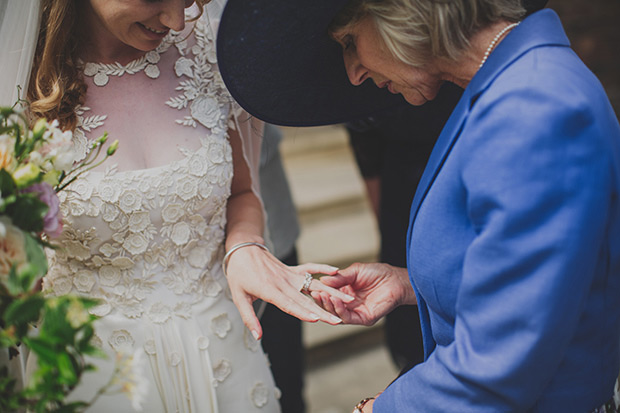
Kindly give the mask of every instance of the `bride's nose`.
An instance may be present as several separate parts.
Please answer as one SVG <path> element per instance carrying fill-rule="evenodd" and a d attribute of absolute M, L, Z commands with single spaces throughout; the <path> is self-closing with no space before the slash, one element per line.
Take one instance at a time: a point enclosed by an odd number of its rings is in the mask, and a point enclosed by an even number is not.
<path fill-rule="evenodd" d="M 185 26 L 185 9 L 187 6 L 187 0 L 171 0 L 166 2 L 161 12 L 159 17 L 162 24 L 171 29 L 175 31 L 182 31 Z M 191 3 L 193 4 L 193 0 Z"/>

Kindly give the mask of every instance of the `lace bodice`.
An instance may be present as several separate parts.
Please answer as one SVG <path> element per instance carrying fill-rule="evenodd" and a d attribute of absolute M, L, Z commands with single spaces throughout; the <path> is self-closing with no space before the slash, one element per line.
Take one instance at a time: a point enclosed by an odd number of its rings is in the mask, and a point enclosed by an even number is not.
<path fill-rule="evenodd" d="M 226 202 L 230 192 L 232 173 L 232 155 L 226 132 L 232 104 L 216 69 L 211 31 L 205 18 L 197 22 L 191 39 L 184 39 L 185 35 L 171 34 L 158 49 L 125 66 L 87 63 L 84 70 L 89 88 L 86 105 L 78 109 L 80 123 L 76 139 L 76 150 L 83 156 L 89 140 L 109 129 L 111 138 L 120 137 L 119 157 L 115 156 L 109 160 L 105 169 L 92 171 L 81 177 L 61 194 L 62 212 L 66 222 L 61 241 L 61 248 L 52 254 L 50 271 L 44 285 L 58 295 L 73 292 L 100 298 L 102 303 L 92 311 L 101 317 L 113 312 L 132 318 L 148 315 L 153 321 L 163 321 L 174 315 L 184 317 L 191 304 L 205 297 L 215 297 L 226 289 L 226 283 L 219 279 L 226 218 Z M 141 76 L 150 88 L 140 95 L 146 102 L 142 109 L 120 105 L 108 95 L 119 96 L 119 88 L 136 87 L 143 90 L 139 77 L 123 83 L 130 76 Z M 128 125 L 129 111 L 152 111 L 153 125 Z M 142 157 L 130 153 L 137 148 L 131 146 L 138 139 L 146 155 Z M 166 92 L 173 93 L 163 104 L 153 99 Z M 182 300 L 168 298 L 170 294 L 183 296 Z M 169 302 L 184 303 L 171 309 Z M 161 284 L 167 288 L 153 288 Z"/>
<path fill-rule="evenodd" d="M 96 323 L 93 343 L 109 354 L 108 359 L 94 361 L 100 371 L 87 377 L 75 392 L 88 401 L 106 382 L 113 367 L 114 351 L 144 354 L 150 367 L 141 375 L 151 388 L 144 411 L 229 413 L 238 412 L 279 413 L 276 390 L 261 347 L 244 325 L 231 297 L 221 266 L 224 250 L 227 200 L 231 194 L 233 172 L 232 139 L 237 139 L 234 129 L 242 136 L 243 158 L 255 177 L 260 140 L 250 139 L 256 124 L 244 117 L 225 89 L 216 65 L 212 30 L 204 14 L 191 33 L 171 34 L 157 49 L 126 65 L 84 63 L 84 75 L 88 88 L 85 104 L 77 109 L 79 128 L 74 135 L 77 159 L 85 156 L 88 142 L 109 131 L 110 141 L 118 139 L 120 144 L 117 153 L 103 165 L 83 175 L 59 194 L 65 223 L 59 249 L 50 252 L 50 268 L 43 287 L 52 294 L 76 293 L 99 299 L 100 304 L 89 311 L 101 317 Z M 118 395 L 101 396 L 89 412 L 129 411 L 128 401 Z"/>

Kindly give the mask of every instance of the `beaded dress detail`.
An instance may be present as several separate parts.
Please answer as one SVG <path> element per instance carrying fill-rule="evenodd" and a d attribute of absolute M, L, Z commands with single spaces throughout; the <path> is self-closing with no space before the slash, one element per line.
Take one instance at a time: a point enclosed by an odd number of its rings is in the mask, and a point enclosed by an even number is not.
<path fill-rule="evenodd" d="M 110 378 L 116 351 L 142 352 L 150 364 L 145 379 L 150 382 L 150 392 L 145 401 L 144 412 L 279 412 L 276 389 L 260 345 L 244 326 L 232 299 L 220 266 L 224 251 L 227 200 L 230 194 L 233 169 L 228 131 L 232 124 L 230 117 L 237 108 L 225 88 L 217 69 L 212 30 L 205 16 L 196 22 L 190 35 L 171 32 L 158 49 L 127 65 L 85 63 L 84 74 L 88 89 L 85 105 L 78 109 L 79 128 L 75 135 L 76 151 L 84 156 L 88 141 L 108 131 L 112 139 L 120 139 L 119 152 L 99 169 L 86 173 L 60 194 L 65 225 L 59 249 L 50 254 L 51 265 L 43 287 L 53 294 L 75 293 L 97 298 L 101 303 L 91 312 L 102 317 L 96 324 L 96 341 L 109 355 L 108 361 L 95 361 L 100 371 L 86 375 L 76 393 L 79 399 L 86 400 Z M 89 412 L 131 411 L 129 401 L 121 395 L 101 397 Z M 140 151 L 141 157 L 129 156 L 132 151 Z"/>

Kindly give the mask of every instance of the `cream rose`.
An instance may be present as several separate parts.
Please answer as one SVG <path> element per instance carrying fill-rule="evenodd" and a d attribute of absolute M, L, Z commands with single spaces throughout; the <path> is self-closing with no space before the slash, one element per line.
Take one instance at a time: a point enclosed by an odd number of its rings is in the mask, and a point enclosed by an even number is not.
<path fill-rule="evenodd" d="M 25 249 L 25 240 L 23 232 L 18 228 L 12 225 L 11 220 L 7 217 L 0 217 L 0 275 L 7 276 L 13 264 L 19 267 L 26 263 L 27 257 Z"/>
<path fill-rule="evenodd" d="M 106 265 L 99 269 L 99 280 L 102 285 L 112 287 L 118 284 L 120 280 L 121 276 L 121 270 L 118 268 L 110 265 Z"/>
<path fill-rule="evenodd" d="M 177 222 L 173 227 L 171 235 L 171 240 L 177 245 L 182 245 L 186 244 L 189 240 L 191 232 L 189 225 L 185 222 Z"/>
<path fill-rule="evenodd" d="M 142 202 L 142 196 L 137 190 L 133 189 L 128 189 L 122 193 L 119 199 L 119 206 L 122 211 L 128 214 L 135 211 L 139 210 L 141 206 Z"/>
<path fill-rule="evenodd" d="M 136 233 L 144 231 L 148 227 L 151 222 L 150 220 L 150 216 L 149 212 L 143 211 L 135 212 L 129 216 L 129 230 Z"/>
<path fill-rule="evenodd" d="M 116 330 L 112 332 L 108 339 L 108 342 L 113 349 L 118 352 L 119 351 L 130 352 L 134 345 L 135 341 L 131 335 L 127 330 L 121 329 L 123 330 Z"/>
<path fill-rule="evenodd" d="M 142 235 L 138 233 L 133 233 L 127 237 L 123 243 L 123 248 L 129 252 L 134 255 L 138 255 L 144 253 L 148 246 L 148 240 Z"/>

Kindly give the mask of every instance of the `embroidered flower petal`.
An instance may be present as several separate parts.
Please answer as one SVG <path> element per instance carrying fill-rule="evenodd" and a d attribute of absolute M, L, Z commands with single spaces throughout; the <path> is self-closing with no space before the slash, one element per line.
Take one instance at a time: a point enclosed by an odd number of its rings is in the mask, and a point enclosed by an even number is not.
<path fill-rule="evenodd" d="M 232 371 L 232 367 L 230 361 L 223 359 L 219 359 L 215 364 L 213 369 L 213 373 L 214 377 L 217 381 L 222 382 L 229 377 Z"/>
<path fill-rule="evenodd" d="M 86 293 L 90 292 L 96 281 L 94 276 L 91 271 L 85 270 L 80 270 L 75 276 L 73 282 L 77 290 L 81 292 Z"/>
<path fill-rule="evenodd" d="M 113 349 L 118 352 L 122 351 L 127 353 L 131 352 L 134 345 L 135 341 L 130 333 L 124 329 L 113 331 L 109 338 L 108 337 L 108 342 Z"/>
<path fill-rule="evenodd" d="M 149 243 L 147 239 L 143 235 L 139 233 L 133 233 L 127 237 L 123 243 L 123 248 L 130 253 L 134 255 L 138 255 L 144 253 L 147 248 Z"/>
<path fill-rule="evenodd" d="M 208 338 L 203 336 L 199 336 L 197 340 L 197 345 L 200 350 L 206 350 L 209 346 L 210 342 Z"/>
<path fill-rule="evenodd" d="M 144 349 L 147 354 L 151 355 L 155 355 L 156 353 L 156 347 L 155 342 L 153 339 L 149 339 L 145 342 L 144 347 Z"/>
<path fill-rule="evenodd" d="M 213 318 L 211 322 L 211 328 L 214 333 L 221 339 L 225 338 L 230 330 L 231 330 L 232 326 L 227 314 L 224 313 L 220 315 Z"/>
<path fill-rule="evenodd" d="M 112 287 L 118 284 L 120 280 L 121 276 L 121 270 L 118 268 L 110 265 L 106 265 L 99 269 L 99 280 L 102 285 Z"/>
<path fill-rule="evenodd" d="M 263 383 L 259 382 L 252 388 L 250 393 L 250 397 L 252 401 L 256 407 L 260 408 L 264 407 L 267 403 L 269 398 L 269 390 L 267 386 Z"/>
<path fill-rule="evenodd" d="M 169 307 L 162 303 L 155 303 L 150 309 L 148 313 L 150 319 L 154 322 L 158 324 L 164 323 L 171 318 L 171 312 Z"/>
<path fill-rule="evenodd" d="M 184 75 L 188 77 L 193 78 L 194 76 L 192 68 L 194 62 L 190 59 L 184 57 L 180 57 L 175 63 L 174 67 L 176 75 L 180 77 Z"/>

